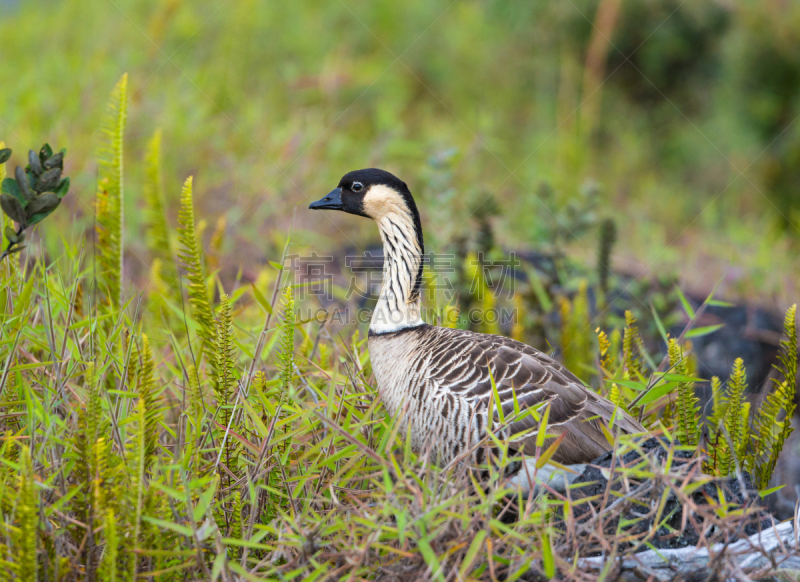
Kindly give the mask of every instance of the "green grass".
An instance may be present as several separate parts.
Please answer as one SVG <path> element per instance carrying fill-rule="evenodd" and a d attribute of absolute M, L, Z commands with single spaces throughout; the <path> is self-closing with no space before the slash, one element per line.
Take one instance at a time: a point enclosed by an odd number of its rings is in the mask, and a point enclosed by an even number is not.
<path fill-rule="evenodd" d="M 618 228 L 616 260 L 689 275 L 713 256 L 715 269 L 732 261 L 747 274 L 724 290 L 727 295 L 790 297 L 794 278 L 793 231 L 755 189 L 779 197 L 793 141 L 771 145 L 776 134 L 795 136 L 788 118 L 773 128 L 783 101 L 742 93 L 760 113 L 740 118 L 732 88 L 741 52 L 773 12 L 747 7 L 731 12 L 707 55 L 715 74 L 689 68 L 679 83 L 658 74 L 677 61 L 694 25 L 716 35 L 716 5 L 704 2 L 669 20 L 670 2 L 648 2 L 651 12 L 625 9 L 616 40 L 633 51 L 637 43 L 631 17 L 653 26 L 656 50 L 644 45 L 637 65 L 664 84 L 669 101 L 653 102 L 629 68 L 603 86 L 595 137 L 585 135 L 586 118 L 572 113 L 583 100 L 584 52 L 592 28 L 576 9 L 593 14 L 593 4 L 522 9 L 507 3 L 448 2 L 324 4 L 164 2 L 24 4 L 0 16 L 0 32 L 14 65 L 0 69 L 0 110 L 13 165 L 24 164 L 21 153 L 45 141 L 68 149 L 65 170 L 73 185 L 59 210 L 40 224 L 23 257 L 11 256 L 0 265 L 0 566 L 6 578 L 19 580 L 370 579 L 381 573 L 443 580 L 516 579 L 528 573 L 597 576 L 573 560 L 576 554 L 640 549 L 656 532 L 610 531 L 605 516 L 619 494 L 609 490 L 598 517 L 576 522 L 573 504 L 553 492 L 521 499 L 501 475 L 508 458 L 501 442 L 485 476 L 462 465 L 438 468 L 385 413 L 375 387 L 362 329 L 331 330 L 295 317 L 293 309 L 315 304 L 295 297 L 281 258 L 296 252 L 333 250 L 376 240 L 372 225 L 302 212 L 347 170 L 375 164 L 394 170 L 409 182 L 423 210 L 428 248 L 446 252 L 465 234 L 464 264 L 479 251 L 532 245 L 561 253 L 563 273 L 594 272 L 597 219 L 613 217 Z M 662 354 L 646 354 L 629 321 L 601 320 L 609 338 L 601 361 L 589 316 L 586 280 L 568 275 L 569 296 L 550 297 L 535 277 L 507 302 L 521 309 L 514 337 L 537 336 L 554 306 L 563 314 L 559 347 L 577 373 L 659 432 L 675 423 L 675 396 L 682 393 L 681 430 L 695 435 L 691 346 L 684 340 L 666 375 L 658 373 Z M 790 425 L 761 420 L 758 431 L 731 437 L 748 469 L 756 469 L 763 489 Z M 718 443 L 741 424 L 744 370 L 734 370 L 733 390 L 715 401 L 738 410 L 715 409 L 716 456 L 698 458 L 708 473 L 732 473 L 731 451 Z M 650 480 L 685 504 L 706 478 L 687 478 L 687 469 L 644 464 L 616 471 L 616 483 Z M 717 502 L 695 508 L 721 539 L 740 526 L 740 509 Z M 104 108 L 108 92 L 127 70 L 127 133 Z M 680 297 L 658 295 L 637 325 L 663 328 Z M 96 220 L 98 180 L 119 192 L 118 220 Z M 765 148 L 779 171 L 740 178 L 725 156 L 743 168 Z M 785 369 L 768 407 L 777 418 L 786 413 L 790 370 Z M 489 292 L 482 301 L 463 292 L 460 306 L 496 307 Z M 506 524 L 507 504 L 517 504 L 522 518 Z M 708 103 L 695 103 L 696 88 L 708 85 Z M 658 523 L 666 521 L 662 503 L 651 508 Z M 615 450 L 636 446 L 622 438 Z"/>
<path fill-rule="evenodd" d="M 620 520 L 619 495 L 647 506 L 648 486 L 626 494 L 611 488 L 599 499 L 574 499 L 547 489 L 525 496 L 509 484 L 504 472 L 512 458 L 497 432 L 520 415 L 534 414 L 540 424 L 534 454 L 544 464 L 561 441 L 545 446 L 549 409 L 500 412 L 483 445 L 491 462 L 479 468 L 461 460 L 439 468 L 429 451 L 412 451 L 410 433 L 384 412 L 371 370 L 366 343 L 357 333 L 335 339 L 322 324 L 298 320 L 293 289 L 304 287 L 283 266 L 292 247 L 289 233 L 279 262 L 272 263 L 271 300 L 255 286 L 227 288 L 197 240 L 191 178 L 186 180 L 181 200 L 178 260 L 190 282 L 187 292 L 157 280 L 143 293 L 119 289 L 122 221 L 104 221 L 94 249 L 65 242 L 58 258 L 30 250 L 22 263 L 3 261 L 0 283 L 0 429 L 0 516 L 0 566 L 9 580 L 251 579 L 256 580 L 369 579 L 392 572 L 433 579 L 512 579 L 531 573 L 552 577 L 556 572 L 592 575 L 591 568 L 572 559 L 610 549 L 623 553 L 643 548 L 674 516 L 651 504 L 652 527 L 635 529 L 640 520 Z M 715 451 L 709 458 L 696 442 L 700 424 L 689 363 L 676 339 L 659 367 L 645 350 L 633 317 L 627 312 L 623 343 L 603 339 L 600 360 L 590 328 L 586 281 L 573 300 L 561 296 L 563 354 L 569 364 L 622 407 L 639 416 L 654 434 L 679 435 L 697 458 L 681 467 L 646 460 L 614 471 L 613 484 L 658 483 L 664 500 L 670 492 L 687 511 L 698 488 L 742 466 L 754 472 L 765 489 L 791 426 L 774 420 L 793 415 L 793 395 L 786 387 L 796 379 L 795 312 L 787 314 L 781 383 L 755 417 L 760 430 L 734 437 L 735 458 L 725 446 L 725 427 L 738 427 L 742 413 L 743 370 L 738 369 L 732 396 L 714 399 Z M 752 513 L 718 498 L 692 512 L 715 528 L 707 544 L 731 536 Z M 169 233 L 158 196 L 148 197 L 148 221 L 162 225 L 162 236 L 150 237 L 151 252 L 170 262 Z M 99 180 L 97 214 L 109 217 L 109 185 L 114 183 L 117 209 L 124 203 L 124 173 L 119 163 L 113 180 Z M 115 107 L 108 121 L 108 141 L 122 152 L 124 108 Z M 615 437 L 611 427 L 606 434 L 617 455 L 638 446 L 630 437 Z M 598 514 L 575 518 L 583 504 L 600 502 Z M 153 151 L 147 160 L 153 185 L 161 181 Z M 708 331 L 687 329 L 686 339 Z M 119 86 L 112 94 L 112 103 L 119 102 Z M 505 518 L 513 505 L 517 519 Z M 698 315 L 686 304 L 692 323 Z"/>
<path fill-rule="evenodd" d="M 496 222 L 503 246 L 524 247 L 550 244 L 555 222 L 574 230 L 561 213 L 587 182 L 600 185 L 600 215 L 615 215 L 630 242 L 616 260 L 636 273 L 677 272 L 704 293 L 705 272 L 736 267 L 725 292 L 732 297 L 776 296 L 787 306 L 792 303 L 797 225 L 784 183 L 789 183 L 798 130 L 791 122 L 799 111 L 791 100 L 793 72 L 800 69 L 792 54 L 793 23 L 800 12 L 793 4 L 785 18 L 771 5 L 723 7 L 709 0 L 688 8 L 670 0 L 654 0 L 639 7 L 624 7 L 611 41 L 632 60 L 630 66 L 611 45 L 595 119 L 584 110 L 585 53 L 597 4 L 588 0 L 556 7 L 438 1 L 396 6 L 390 2 L 292 3 L 291 7 L 242 3 L 123 0 L 112 2 L 22 3 L 0 17 L 0 32 L 14 64 L 0 71 L 0 105 L 6 142 L 20 152 L 44 141 L 62 144 L 71 152 L 69 173 L 74 177 L 73 222 L 62 226 L 75 237 L 91 224 L 96 154 L 105 113 L 103 96 L 124 71 L 130 74 L 129 137 L 125 155 L 128 171 L 126 277 L 142 285 L 148 272 L 139 212 L 147 177 L 140 161 L 156 127 L 163 130 L 165 176 L 197 175 L 196 197 L 201 213 L 226 216 L 231 233 L 224 252 L 250 267 L 280 251 L 274 227 L 287 225 L 293 208 L 306 206 L 351 169 L 378 164 L 401 174 L 421 201 L 430 249 L 446 252 L 461 232 L 472 227 L 471 210 L 491 193 L 502 202 Z M 370 226 L 299 214 L 296 241 L 337 246 L 377 240 Z M 570 244 L 570 251 L 592 262 L 597 248 L 589 231 Z M 180 194 L 179 178 L 164 183 L 167 198 L 174 202 Z M 543 204 L 541 184 L 550 184 L 555 194 Z M 51 252 L 61 242 L 47 240 Z M 786 34 L 770 34 L 770 25 Z"/>

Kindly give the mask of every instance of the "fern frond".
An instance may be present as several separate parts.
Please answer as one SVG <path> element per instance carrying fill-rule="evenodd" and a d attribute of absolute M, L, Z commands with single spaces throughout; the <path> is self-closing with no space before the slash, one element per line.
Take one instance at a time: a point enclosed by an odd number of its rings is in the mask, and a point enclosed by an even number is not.
<path fill-rule="evenodd" d="M 608 281 L 611 270 L 611 258 L 612 250 L 617 238 L 617 230 L 616 223 L 613 218 L 607 218 L 600 223 L 598 261 L 597 265 L 599 286 L 604 294 L 608 292 Z"/>
<path fill-rule="evenodd" d="M 644 375 L 644 370 L 640 355 L 643 342 L 636 324 L 636 320 L 631 311 L 625 311 L 625 319 L 626 323 L 623 335 L 623 364 L 626 377 L 635 380 Z"/>
<path fill-rule="evenodd" d="M 230 298 L 227 294 L 222 294 L 217 324 L 216 345 L 215 349 L 216 373 L 215 389 L 218 409 L 217 420 L 225 429 L 229 427 L 236 433 L 238 428 L 232 421 L 232 411 L 234 404 L 234 392 L 236 365 L 237 361 L 234 343 Z M 225 438 L 225 461 L 229 471 L 234 471 L 238 465 L 239 447 L 238 442 L 228 434 Z M 227 478 L 230 485 L 230 474 L 226 474 Z"/>
<path fill-rule="evenodd" d="M 121 287 L 123 271 L 123 236 L 124 214 L 123 161 L 123 140 L 127 111 L 127 74 L 124 74 L 112 92 L 108 108 L 109 114 L 103 128 L 105 142 L 99 152 L 99 169 L 96 200 L 97 257 L 99 262 L 101 279 L 108 294 L 108 303 L 117 308 L 122 304 Z"/>
<path fill-rule="evenodd" d="M 233 513 L 231 523 L 230 537 L 234 539 L 241 539 L 242 533 L 242 512 L 243 506 L 241 493 L 238 489 L 233 492 Z"/>
<path fill-rule="evenodd" d="M 108 509 L 104 517 L 104 531 L 106 544 L 99 570 L 100 578 L 101 582 L 115 582 L 119 579 L 117 569 L 118 571 L 119 538 L 117 534 L 117 522 L 113 510 Z"/>
<path fill-rule="evenodd" d="M 139 547 L 139 538 L 143 499 L 146 487 L 146 476 L 148 468 L 147 443 L 147 413 L 145 401 L 140 392 L 140 397 L 137 403 L 136 414 L 136 425 L 130 457 L 130 487 L 126 490 L 129 497 L 128 506 L 134 511 L 132 527 L 133 533 L 132 537 L 133 551 L 128 552 L 128 559 L 127 570 L 135 576 L 138 557 L 136 551 Z"/>
<path fill-rule="evenodd" d="M 218 406 L 225 406 L 230 403 L 232 387 L 235 381 L 235 357 L 230 299 L 228 295 L 222 294 L 216 329 L 216 344 L 214 353 L 216 361 L 216 375 L 215 389 Z M 227 413 L 218 415 L 220 422 L 226 425 L 229 417 Z"/>
<path fill-rule="evenodd" d="M 20 473 L 17 480 L 18 486 L 18 494 L 16 507 L 17 527 L 12 533 L 12 546 L 15 551 L 12 559 L 16 569 L 18 580 L 37 580 L 37 539 L 39 512 L 32 462 L 28 447 L 22 447 L 20 458 Z"/>
<path fill-rule="evenodd" d="M 593 360 L 588 294 L 588 283 L 581 279 L 578 290 L 571 303 L 564 297 L 561 302 L 562 332 L 561 342 L 564 364 L 582 379 L 587 380 L 587 374 Z"/>
<path fill-rule="evenodd" d="M 780 365 L 777 369 L 783 374 L 783 380 L 774 380 L 774 389 L 763 401 L 756 418 L 756 471 L 758 487 L 763 488 L 768 485 L 786 440 L 793 431 L 791 423 L 794 414 L 797 370 L 797 350 L 796 305 L 793 305 L 787 312 L 784 323 L 786 340 L 781 341 Z"/>
<path fill-rule="evenodd" d="M 160 259 L 163 264 L 163 275 L 170 286 L 176 283 L 177 274 L 174 265 L 174 255 L 169 235 L 170 228 L 167 221 L 162 174 L 161 157 L 161 129 L 155 132 L 148 145 L 145 159 L 146 177 L 144 188 L 144 196 L 146 204 L 146 211 L 147 243 L 154 257 Z"/>
<path fill-rule="evenodd" d="M 179 252 L 179 256 L 189 281 L 188 290 L 189 302 L 193 316 L 199 327 L 198 332 L 204 351 L 213 351 L 216 335 L 214 320 L 205 279 L 205 274 L 203 265 L 202 248 L 195 227 L 195 219 L 193 201 L 193 180 L 190 175 L 183 185 L 179 215 L 178 239 L 182 247 Z M 198 362 L 203 357 L 201 352 Z"/>
<path fill-rule="evenodd" d="M 294 335 L 296 318 L 292 288 L 287 286 L 284 292 L 283 305 L 283 320 L 280 326 L 280 372 L 281 402 L 286 395 L 291 393 L 295 362 L 294 357 Z"/>
<path fill-rule="evenodd" d="M 677 435 L 682 445 L 694 446 L 699 442 L 700 430 L 698 416 L 699 408 L 699 401 L 695 394 L 693 382 L 687 381 L 677 382 L 677 400 L 676 404 L 677 420 Z M 688 366 L 676 338 L 670 338 L 668 346 L 668 352 L 671 368 L 675 374 L 688 375 Z"/>
<path fill-rule="evenodd" d="M 217 220 L 214 231 L 212 233 L 209 245 L 209 251 L 206 256 L 207 266 L 210 272 L 216 271 L 219 266 L 219 261 L 227 229 L 227 221 L 225 215 L 220 215 Z"/>
<path fill-rule="evenodd" d="M 784 332 L 787 339 L 780 341 L 781 351 L 778 358 L 781 365 L 776 367 L 783 376 L 784 380 L 788 387 L 793 389 L 797 383 L 798 358 L 796 317 L 797 311 L 796 303 L 787 310 L 784 322 Z M 773 378 L 773 382 L 777 385 L 782 383 Z"/>
<path fill-rule="evenodd" d="M 193 414 L 198 430 L 204 413 L 204 400 L 196 368 L 192 363 L 187 366 L 188 385 L 189 409 Z"/>
<path fill-rule="evenodd" d="M 155 376 L 155 367 L 153 355 L 147 335 L 142 334 L 141 368 L 138 378 L 137 392 L 144 409 L 144 425 L 142 429 L 144 444 L 144 468 L 145 472 L 149 471 L 153 464 L 156 454 L 158 442 L 161 412 L 159 404 Z"/>
<path fill-rule="evenodd" d="M 746 372 L 742 358 L 737 358 L 734 363 L 726 392 L 715 397 L 714 408 L 714 413 L 716 424 L 716 434 L 713 440 L 716 444 L 715 457 L 715 472 L 723 477 L 732 473 L 736 466 L 737 460 L 742 466 L 749 438 L 746 426 L 742 427 L 742 416 L 743 408 L 746 403 L 744 394 L 747 386 Z"/>

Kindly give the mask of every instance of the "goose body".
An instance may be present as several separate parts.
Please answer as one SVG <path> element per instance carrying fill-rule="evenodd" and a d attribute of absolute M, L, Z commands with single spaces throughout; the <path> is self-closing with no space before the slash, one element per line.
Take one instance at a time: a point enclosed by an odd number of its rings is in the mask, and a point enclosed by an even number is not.
<path fill-rule="evenodd" d="M 615 405 L 593 392 L 559 362 L 526 344 L 501 336 L 427 325 L 421 318 L 420 288 L 422 276 L 423 239 L 419 213 L 407 185 L 390 173 L 375 168 L 346 173 L 335 190 L 309 207 L 339 210 L 373 219 L 378 226 L 384 246 L 383 285 L 370 323 L 368 349 L 379 392 L 389 413 L 399 421 L 403 429 L 410 427 L 412 446 L 417 452 L 429 452 L 442 465 L 466 457 L 481 465 L 485 448 L 477 446 L 486 436 L 493 377 L 505 416 L 514 418 L 514 397 L 521 408 L 549 405 L 548 435 L 565 435 L 552 460 L 562 465 L 581 465 L 611 449 L 602 428 L 615 414 Z M 535 451 L 536 423 L 534 415 L 524 415 L 504 428 L 500 435 L 508 439 L 510 448 L 526 454 L 530 462 Z M 628 414 L 616 409 L 615 426 L 626 433 L 644 432 L 644 428 Z M 532 485 L 523 477 L 533 474 L 532 465 L 529 471 L 520 471 L 513 481 L 526 490 Z M 563 489 L 566 477 L 560 474 L 551 484 Z M 539 471 L 537 475 L 551 476 L 552 470 Z"/>

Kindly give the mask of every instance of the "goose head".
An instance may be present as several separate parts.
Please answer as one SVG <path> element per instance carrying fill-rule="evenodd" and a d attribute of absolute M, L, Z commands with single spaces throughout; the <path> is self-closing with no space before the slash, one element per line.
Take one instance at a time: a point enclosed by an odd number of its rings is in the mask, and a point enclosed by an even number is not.
<path fill-rule="evenodd" d="M 349 172 L 344 175 L 336 188 L 319 200 L 310 205 L 309 209 L 322 209 L 337 210 L 372 219 L 380 225 L 383 219 L 394 214 L 409 217 L 421 238 L 421 230 L 417 208 L 407 184 L 387 171 L 373 168 Z"/>

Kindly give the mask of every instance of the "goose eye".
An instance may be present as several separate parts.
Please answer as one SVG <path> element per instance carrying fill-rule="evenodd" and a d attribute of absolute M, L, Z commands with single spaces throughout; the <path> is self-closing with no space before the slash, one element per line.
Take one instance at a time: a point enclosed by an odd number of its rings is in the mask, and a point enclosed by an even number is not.
<path fill-rule="evenodd" d="M 354 182 L 351 187 L 352 192 L 360 192 L 363 188 L 363 184 L 360 182 Z"/>

